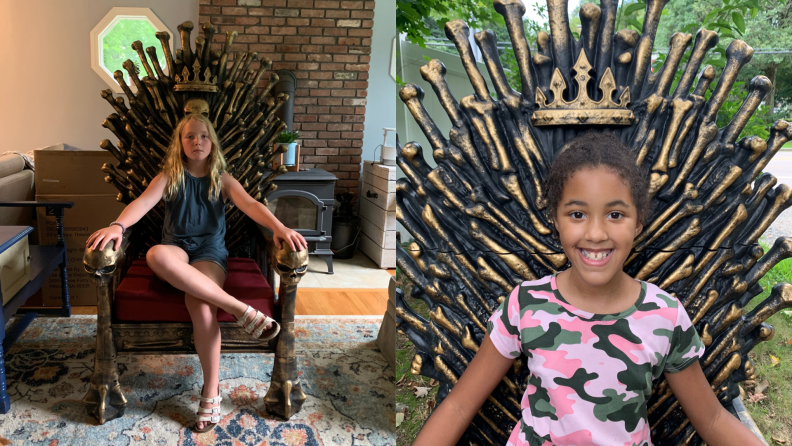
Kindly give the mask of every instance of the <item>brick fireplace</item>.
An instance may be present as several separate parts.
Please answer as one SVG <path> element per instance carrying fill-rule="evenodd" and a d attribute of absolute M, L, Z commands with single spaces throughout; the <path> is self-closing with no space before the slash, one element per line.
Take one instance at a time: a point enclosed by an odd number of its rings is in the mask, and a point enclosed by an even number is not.
<path fill-rule="evenodd" d="M 297 78 L 293 129 L 300 131 L 302 144 L 300 167 L 319 167 L 333 174 L 338 178 L 335 191 L 357 194 L 360 174 L 374 9 L 374 1 L 294 0 L 200 0 L 199 23 L 210 22 L 219 30 L 214 39 L 213 49 L 221 49 L 227 31 L 238 31 L 231 50 L 238 51 L 253 51 L 273 61 L 272 70 L 284 69 L 294 72 Z"/>

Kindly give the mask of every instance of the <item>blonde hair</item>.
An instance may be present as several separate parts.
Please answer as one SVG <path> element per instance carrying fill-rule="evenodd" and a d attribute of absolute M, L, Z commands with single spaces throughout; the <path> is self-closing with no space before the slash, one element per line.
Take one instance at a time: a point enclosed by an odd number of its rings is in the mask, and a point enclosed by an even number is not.
<path fill-rule="evenodd" d="M 175 199 L 183 185 L 186 163 L 183 146 L 181 142 L 181 135 L 186 123 L 192 120 L 200 122 L 206 125 L 212 145 L 206 164 L 207 173 L 210 177 L 209 199 L 214 202 L 220 197 L 221 187 L 221 173 L 227 170 L 227 163 L 221 151 L 217 135 L 213 126 L 207 117 L 197 113 L 185 116 L 177 125 L 175 129 L 163 163 L 162 171 L 167 180 L 164 198 L 167 202 Z"/>

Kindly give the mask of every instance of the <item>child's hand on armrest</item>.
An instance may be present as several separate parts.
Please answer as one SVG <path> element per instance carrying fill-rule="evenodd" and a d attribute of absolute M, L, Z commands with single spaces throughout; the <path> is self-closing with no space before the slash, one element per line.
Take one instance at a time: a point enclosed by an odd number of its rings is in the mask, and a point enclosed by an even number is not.
<path fill-rule="evenodd" d="M 111 226 L 98 230 L 89 237 L 86 243 L 86 247 L 90 246 L 92 250 L 96 250 L 98 245 L 101 243 L 99 250 L 103 250 L 110 241 L 115 241 L 114 250 L 115 252 L 120 245 L 122 238 L 123 230 L 120 226 L 112 225 Z"/>
<path fill-rule="evenodd" d="M 307 243 L 301 234 L 293 230 L 282 225 L 280 225 L 273 230 L 273 240 L 278 248 L 282 247 L 281 240 L 286 241 L 293 251 L 297 252 L 307 248 Z"/>

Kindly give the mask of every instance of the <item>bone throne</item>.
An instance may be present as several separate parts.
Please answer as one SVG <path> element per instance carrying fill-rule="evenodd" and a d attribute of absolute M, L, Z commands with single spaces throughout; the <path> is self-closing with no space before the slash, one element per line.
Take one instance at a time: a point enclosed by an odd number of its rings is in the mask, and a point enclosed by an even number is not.
<path fill-rule="evenodd" d="M 708 100 L 704 98 L 716 74 L 712 66 L 701 67 L 705 54 L 718 43 L 717 33 L 702 28 L 695 34 L 675 33 L 664 65 L 654 73 L 650 69 L 655 33 L 666 0 L 647 0 L 643 32 L 614 29 L 618 1 L 582 4 L 580 40 L 571 36 L 565 0 L 548 0 L 550 34 L 539 32 L 535 54 L 530 53 L 521 23 L 525 8 L 518 0 L 495 0 L 495 10 L 504 17 L 518 65 L 523 91 L 517 92 L 509 85 L 498 56 L 495 34 L 487 30 L 474 35 L 493 84 L 488 87 L 472 55 L 467 24 L 458 20 L 446 24 L 446 36 L 455 43 L 475 94 L 456 100 L 444 80 L 445 67 L 434 59 L 421 68 L 422 77 L 430 84 L 454 126 L 448 136 L 441 134 L 421 102 L 425 94 L 417 84 L 404 86 L 399 95 L 428 139 L 437 168 L 431 168 L 425 161 L 423 147 L 413 142 L 398 147 L 398 163 L 406 177 L 397 181 L 397 218 L 414 240 L 406 249 L 397 246 L 398 266 L 412 283 L 411 296 L 423 300 L 430 309 L 429 321 L 413 310 L 399 293 L 397 300 L 397 327 L 418 347 L 410 371 L 441 381 L 437 404 L 446 396 L 473 357 L 484 336 L 486 320 L 516 285 L 566 268 L 567 260 L 558 242 L 552 238 L 550 222 L 541 199 L 541 183 L 557 153 L 566 141 L 589 129 L 613 131 L 634 153 L 637 164 L 649 171 L 654 212 L 625 263 L 625 271 L 633 277 L 654 283 L 681 299 L 707 348 L 700 365 L 718 398 L 726 407 L 740 394 L 738 383 L 756 376 L 748 354 L 756 344 L 773 338 L 774 329 L 763 321 L 781 309 L 792 306 L 792 285 L 775 285 L 768 298 L 748 313 L 744 307 L 763 290 L 758 280 L 778 262 L 792 255 L 792 237 L 779 237 L 766 254 L 758 243 L 759 237 L 782 211 L 792 205 L 792 190 L 766 172 L 753 181 L 792 134 L 792 126 L 782 119 L 773 124 L 767 141 L 755 136 L 737 138 L 772 85 L 764 75 L 753 78 L 743 105 L 727 126 L 718 130 L 715 119 L 741 68 L 750 61 L 753 49 L 740 39 L 727 46 L 725 67 Z M 464 444 L 504 444 L 520 416 L 520 403 L 529 374 L 521 357 L 474 418 L 460 442 Z M 700 444 L 700 440 L 663 378 L 656 381 L 648 408 L 653 443 L 660 445 Z M 690 57 L 676 88 L 670 92 L 679 63 L 692 42 Z"/>
<path fill-rule="evenodd" d="M 269 72 L 265 85 L 260 88 L 260 82 L 272 63 L 265 56 L 259 59 L 256 52 L 232 53 L 230 49 L 237 32 L 227 32 L 223 51 L 211 50 L 215 29 L 211 24 L 202 24 L 203 36 L 196 37 L 194 51 L 189 42 L 194 23 L 187 21 L 178 27 L 182 48 L 171 55 L 168 32 L 156 32 L 164 52 L 168 75 L 164 73 L 153 46 L 144 50 L 139 40 L 132 44 L 147 75 L 141 79 L 134 63 L 129 59 L 122 64 L 138 91 L 133 93 L 119 70 L 113 75 L 125 93 L 128 103 L 121 97 L 114 99 L 110 89 L 100 93 L 115 110 L 102 124 L 119 138 L 117 146 L 104 139 L 100 145 L 117 159 L 117 165 L 104 164 L 105 179 L 119 190 L 118 201 L 128 204 L 140 195 L 159 172 L 175 125 L 187 114 L 199 113 L 208 117 L 215 127 L 229 170 L 251 196 L 265 204 L 267 195 L 276 189 L 273 180 L 287 169 L 283 166 L 272 172 L 272 160 L 282 152 L 273 148 L 273 140 L 287 126 L 274 114 L 289 97 L 285 94 L 267 96 L 279 77 Z M 85 401 L 90 412 L 102 423 L 123 415 L 126 401 L 118 381 L 116 351 L 143 353 L 193 353 L 191 323 L 134 323 L 117 320 L 114 310 L 116 289 L 132 263 L 161 238 L 164 206 L 161 202 L 125 233 L 120 248 L 114 252 L 110 244 L 102 252 L 85 249 L 84 265 L 98 285 L 98 314 L 95 368 Z M 276 249 L 265 229 L 261 229 L 229 202 L 226 208 L 226 244 L 230 257 L 252 257 L 273 289 L 273 267 L 282 278 L 274 316 L 281 324 L 280 335 L 271 341 L 254 341 L 233 322 L 220 322 L 224 352 L 277 352 L 269 390 L 263 401 L 268 411 L 287 419 L 299 410 L 305 398 L 298 375 L 294 344 L 294 310 L 297 284 L 307 268 L 307 251 L 293 252 L 286 246 Z"/>

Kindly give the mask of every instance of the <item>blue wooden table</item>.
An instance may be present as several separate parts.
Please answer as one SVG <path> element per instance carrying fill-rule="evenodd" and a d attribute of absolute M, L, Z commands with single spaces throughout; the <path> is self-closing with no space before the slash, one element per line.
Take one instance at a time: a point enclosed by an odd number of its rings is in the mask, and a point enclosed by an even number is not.
<path fill-rule="evenodd" d="M 7 394 L 5 371 L 5 366 L 3 358 L 6 352 L 38 314 L 52 314 L 69 318 L 71 314 L 71 308 L 69 302 L 68 283 L 66 270 L 68 259 L 63 229 L 63 219 L 64 209 L 73 207 L 73 202 L 0 202 L 0 207 L 45 207 L 55 215 L 57 223 L 58 240 L 55 246 L 37 245 L 29 245 L 30 261 L 30 279 L 3 307 L 3 328 L 17 312 L 25 313 L 23 317 L 15 323 L 7 333 L 4 328 L 0 333 L 0 339 L 2 343 L 0 350 L 0 413 L 5 414 L 10 410 L 10 400 Z M 20 307 L 34 294 L 41 288 L 45 280 L 51 275 L 55 268 L 60 268 L 63 303 L 62 308 L 50 309 L 25 309 L 20 311 Z M 0 253 L 5 251 L 34 230 L 31 226 L 0 226 Z"/>

